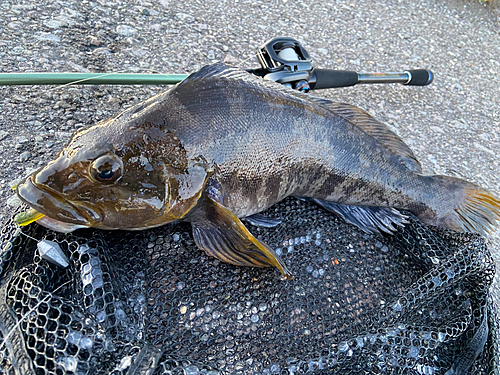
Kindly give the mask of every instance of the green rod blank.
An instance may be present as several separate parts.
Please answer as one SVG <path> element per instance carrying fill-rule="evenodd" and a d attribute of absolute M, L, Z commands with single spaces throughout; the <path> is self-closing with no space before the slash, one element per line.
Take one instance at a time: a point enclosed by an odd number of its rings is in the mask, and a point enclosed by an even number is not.
<path fill-rule="evenodd" d="M 103 84 L 114 85 L 166 85 L 175 84 L 187 78 L 188 74 L 147 74 L 125 73 L 0 73 L 0 85 L 62 85 L 67 84 L 90 85 L 99 85 Z"/>

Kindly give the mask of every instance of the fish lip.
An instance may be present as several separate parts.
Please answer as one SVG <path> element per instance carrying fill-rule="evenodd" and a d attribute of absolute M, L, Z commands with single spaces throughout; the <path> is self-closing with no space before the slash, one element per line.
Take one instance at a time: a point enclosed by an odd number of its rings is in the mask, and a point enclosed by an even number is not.
<path fill-rule="evenodd" d="M 45 215 L 54 221 L 59 221 L 65 223 L 69 222 L 89 227 L 98 222 L 102 221 L 102 215 L 100 215 L 92 208 L 88 207 L 85 205 L 76 205 L 70 202 L 60 193 L 44 185 L 37 184 L 34 180 L 34 175 L 30 175 L 17 185 L 16 192 L 21 201 L 27 204 L 39 212 Z M 33 193 L 37 194 L 46 199 L 52 198 L 63 205 L 71 208 L 71 210 L 65 209 L 58 205 L 57 208 L 66 214 L 64 220 L 59 217 L 55 218 L 44 209 L 44 207 L 37 202 L 32 201 L 26 198 L 20 191 L 28 188 Z M 72 210 L 77 213 L 79 217 L 77 217 L 70 212 Z M 72 217 L 68 217 L 69 214 Z"/>

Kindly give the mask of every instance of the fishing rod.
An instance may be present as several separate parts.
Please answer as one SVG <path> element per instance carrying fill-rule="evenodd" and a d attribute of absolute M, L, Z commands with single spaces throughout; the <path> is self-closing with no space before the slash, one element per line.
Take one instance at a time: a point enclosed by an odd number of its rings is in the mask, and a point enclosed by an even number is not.
<path fill-rule="evenodd" d="M 312 90 L 345 87 L 364 84 L 400 83 L 404 85 L 423 86 L 430 84 L 433 79 L 433 72 L 424 69 L 408 70 L 401 73 L 359 73 L 352 71 L 321 69 L 314 68 L 310 56 L 303 46 L 295 39 L 288 37 L 278 37 L 268 41 L 259 48 L 257 54 L 261 67 L 256 69 L 249 69 L 248 71 L 265 79 L 274 81 L 304 92 Z M 77 85 L 165 85 L 175 84 L 187 78 L 188 74 L 148 74 L 126 73 L 0 73 L 0 85 L 62 85 L 66 84 Z"/>
<path fill-rule="evenodd" d="M 67 85 L 65 84 L 77 85 L 168 85 L 175 84 L 187 78 L 189 74 L 150 74 L 128 73 L 0 73 L 0 85 Z"/>

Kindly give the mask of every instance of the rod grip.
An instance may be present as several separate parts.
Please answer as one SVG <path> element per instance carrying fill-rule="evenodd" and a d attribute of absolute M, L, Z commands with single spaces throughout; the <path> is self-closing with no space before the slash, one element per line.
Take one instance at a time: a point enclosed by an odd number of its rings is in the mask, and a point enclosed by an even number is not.
<path fill-rule="evenodd" d="M 432 72 L 429 70 L 421 69 L 417 69 L 419 70 L 406 70 L 405 72 L 409 73 L 411 78 L 410 79 L 405 85 L 424 86 L 430 84 L 433 80 L 434 77 Z"/>
<path fill-rule="evenodd" d="M 343 71 L 324 69 L 315 69 L 314 74 L 315 82 L 311 85 L 311 89 L 315 90 L 320 89 L 326 89 L 331 88 L 352 86 L 358 84 L 358 74 L 353 71 Z"/>

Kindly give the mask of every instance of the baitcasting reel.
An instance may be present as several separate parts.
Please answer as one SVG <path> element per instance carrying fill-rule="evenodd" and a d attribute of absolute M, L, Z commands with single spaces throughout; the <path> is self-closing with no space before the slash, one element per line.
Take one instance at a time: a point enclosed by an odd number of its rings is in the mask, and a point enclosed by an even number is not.
<path fill-rule="evenodd" d="M 305 92 L 312 90 L 352 86 L 357 84 L 380 83 L 400 83 L 405 85 L 424 86 L 430 84 L 433 79 L 433 72 L 423 69 L 407 70 L 402 73 L 359 73 L 352 71 L 345 71 L 322 69 L 315 69 L 312 64 L 312 60 L 307 52 L 296 39 L 288 37 L 278 37 L 270 40 L 260 47 L 257 53 L 261 68 L 249 71 L 265 79 L 281 83 L 289 87 Z"/>

